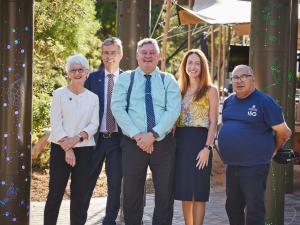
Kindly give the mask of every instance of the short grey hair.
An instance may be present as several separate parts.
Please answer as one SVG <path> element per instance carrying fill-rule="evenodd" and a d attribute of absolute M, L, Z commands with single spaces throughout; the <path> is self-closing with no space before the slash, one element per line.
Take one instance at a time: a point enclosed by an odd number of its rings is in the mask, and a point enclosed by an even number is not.
<path fill-rule="evenodd" d="M 116 45 L 121 53 L 123 52 L 123 50 L 122 41 L 118 38 L 116 37 L 113 37 L 105 39 L 102 43 L 102 49 L 103 47 L 103 46 Z"/>
<path fill-rule="evenodd" d="M 71 68 L 72 65 L 75 64 L 80 64 L 82 65 L 84 69 L 88 70 L 89 68 L 89 63 L 85 56 L 84 56 L 81 54 L 75 54 L 70 56 L 69 56 L 66 61 L 66 72 L 70 72 Z"/>
<path fill-rule="evenodd" d="M 233 75 L 234 73 L 234 72 L 238 70 L 242 70 L 245 74 L 250 75 L 254 75 L 254 74 L 253 70 L 250 66 L 241 64 L 236 66 L 235 66 L 232 72 Z"/>
<path fill-rule="evenodd" d="M 137 45 L 137 51 L 138 53 L 140 49 L 146 44 L 153 44 L 158 54 L 159 52 L 160 54 L 160 51 L 157 40 L 152 38 L 145 38 L 141 40 L 140 40 Z"/>

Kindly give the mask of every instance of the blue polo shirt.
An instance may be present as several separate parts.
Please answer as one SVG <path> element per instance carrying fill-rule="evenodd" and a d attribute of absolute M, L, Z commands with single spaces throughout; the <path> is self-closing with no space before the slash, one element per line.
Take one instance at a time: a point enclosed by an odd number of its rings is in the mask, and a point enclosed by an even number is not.
<path fill-rule="evenodd" d="M 236 95 L 232 95 L 225 100 L 224 103 L 222 113 L 222 120 L 223 124 L 220 130 L 218 138 L 218 142 L 221 155 L 224 162 L 229 165 L 251 166 L 270 163 L 271 158 L 275 147 L 275 137 L 272 128 L 272 126 L 280 124 L 284 122 L 282 111 L 278 104 L 269 96 L 256 89 L 251 95 L 244 99 L 238 99 Z"/>

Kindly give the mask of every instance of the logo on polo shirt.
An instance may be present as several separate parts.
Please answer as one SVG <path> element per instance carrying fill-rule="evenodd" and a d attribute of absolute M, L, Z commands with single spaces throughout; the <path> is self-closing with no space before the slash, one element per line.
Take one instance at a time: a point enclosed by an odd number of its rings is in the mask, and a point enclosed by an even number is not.
<path fill-rule="evenodd" d="M 255 105 L 252 105 L 252 107 L 248 108 L 248 116 L 253 116 L 253 117 L 257 116 L 257 111 L 258 111 Z"/>

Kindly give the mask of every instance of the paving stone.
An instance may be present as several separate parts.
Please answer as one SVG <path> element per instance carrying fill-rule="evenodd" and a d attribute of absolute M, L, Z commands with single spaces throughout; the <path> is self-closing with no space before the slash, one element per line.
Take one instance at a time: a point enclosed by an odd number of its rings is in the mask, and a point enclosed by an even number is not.
<path fill-rule="evenodd" d="M 207 205 L 206 214 L 205 218 L 204 225 L 229 225 L 228 219 L 224 208 L 225 202 L 225 193 L 212 191 L 210 197 L 210 201 Z M 285 225 L 300 225 L 300 194 L 287 194 L 285 197 Z M 100 225 L 105 213 L 106 198 L 92 198 L 90 206 L 88 213 L 88 219 L 86 225 Z M 43 214 L 45 202 L 31 202 L 31 221 L 30 225 L 43 225 Z M 146 197 L 146 205 L 144 211 L 144 218 L 143 216 L 144 225 L 152 225 L 152 215 L 154 207 L 154 195 L 149 193 Z M 70 201 L 65 199 L 62 203 L 58 220 L 58 225 L 69 225 L 69 209 Z M 174 208 L 173 225 L 184 225 L 183 217 L 181 208 L 181 204 L 179 201 L 175 201 Z M 121 221 L 116 221 L 119 223 L 116 225 L 121 225 Z"/>

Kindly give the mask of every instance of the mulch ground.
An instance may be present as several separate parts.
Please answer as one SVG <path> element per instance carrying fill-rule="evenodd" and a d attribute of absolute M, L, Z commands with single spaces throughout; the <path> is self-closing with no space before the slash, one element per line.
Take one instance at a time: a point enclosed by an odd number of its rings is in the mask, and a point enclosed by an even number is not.
<path fill-rule="evenodd" d="M 49 171 L 47 170 L 33 169 L 32 175 L 31 188 L 31 201 L 45 201 L 47 197 L 48 191 L 49 175 Z M 217 190 L 224 190 L 225 178 L 225 167 L 218 155 L 217 152 L 214 152 L 213 167 L 211 183 L 212 187 Z M 94 190 L 93 197 L 103 197 L 107 195 L 107 185 L 105 172 L 102 172 L 97 182 L 96 186 Z M 153 193 L 154 191 L 153 184 L 151 176 L 151 172 L 149 172 L 147 176 L 146 185 L 146 193 Z M 70 195 L 70 187 L 68 183 L 65 193 L 64 199 L 69 199 Z"/>

